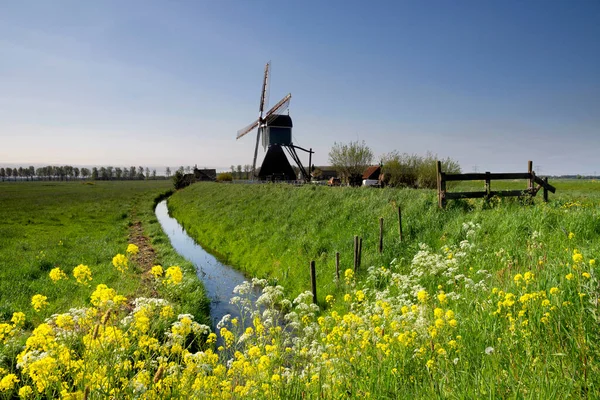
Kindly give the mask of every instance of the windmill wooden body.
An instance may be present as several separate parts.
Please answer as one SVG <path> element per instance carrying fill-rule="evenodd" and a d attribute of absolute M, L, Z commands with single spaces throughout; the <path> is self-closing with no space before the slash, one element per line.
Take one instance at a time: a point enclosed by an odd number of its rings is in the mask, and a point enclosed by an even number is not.
<path fill-rule="evenodd" d="M 293 124 L 289 114 L 281 114 L 290 106 L 291 94 L 285 96 L 266 113 L 263 112 L 268 102 L 270 63 L 266 63 L 260 101 L 258 119 L 246 127 L 238 131 L 236 139 L 239 139 L 253 130 L 257 128 L 257 135 L 252 168 L 252 176 L 264 180 L 296 180 L 296 174 L 286 156 L 284 150 L 288 153 L 299 169 L 304 180 L 310 180 L 310 175 L 303 166 L 295 149 L 298 149 L 309 153 L 309 166 L 311 165 L 312 149 L 308 150 L 294 145 L 292 132 Z M 267 151 L 258 175 L 256 172 L 256 165 L 259 143 L 262 135 L 263 148 Z"/>

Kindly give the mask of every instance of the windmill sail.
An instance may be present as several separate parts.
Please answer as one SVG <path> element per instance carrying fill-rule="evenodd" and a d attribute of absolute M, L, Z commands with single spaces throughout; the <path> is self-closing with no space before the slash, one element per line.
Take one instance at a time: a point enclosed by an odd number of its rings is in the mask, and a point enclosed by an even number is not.
<path fill-rule="evenodd" d="M 256 120 L 244 128 L 239 130 L 237 133 L 237 135 L 236 139 L 239 139 L 245 135 L 250 132 L 259 125 L 259 120 Z"/>
<path fill-rule="evenodd" d="M 265 118 L 267 125 L 269 121 L 276 117 L 276 115 L 282 112 L 288 108 L 291 100 L 291 94 L 288 94 L 269 110 L 266 115 Z"/>

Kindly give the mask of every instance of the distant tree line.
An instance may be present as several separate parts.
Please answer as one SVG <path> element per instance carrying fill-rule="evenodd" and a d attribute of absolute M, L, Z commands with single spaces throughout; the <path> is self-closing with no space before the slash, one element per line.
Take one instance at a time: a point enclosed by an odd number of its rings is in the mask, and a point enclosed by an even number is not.
<path fill-rule="evenodd" d="M 250 176 L 252 168 L 252 166 L 250 165 L 236 165 L 238 166 L 231 165 L 230 169 L 231 171 L 231 178 L 234 179 L 239 180 L 243 180 L 243 179 L 247 180 L 251 178 Z"/>
<path fill-rule="evenodd" d="M 171 168 L 167 167 L 165 171 L 165 176 L 158 176 L 156 170 L 141 166 L 121 167 L 111 167 L 113 166 L 102 167 L 82 168 L 67 165 L 63 166 L 48 166 L 36 168 L 34 166 L 24 167 L 0 167 L 0 181 L 28 181 L 32 180 L 63 181 L 84 179 L 99 180 L 142 180 L 169 179 L 172 174 Z M 180 166 L 176 171 L 182 173 L 187 172 L 191 172 L 192 166 Z"/>

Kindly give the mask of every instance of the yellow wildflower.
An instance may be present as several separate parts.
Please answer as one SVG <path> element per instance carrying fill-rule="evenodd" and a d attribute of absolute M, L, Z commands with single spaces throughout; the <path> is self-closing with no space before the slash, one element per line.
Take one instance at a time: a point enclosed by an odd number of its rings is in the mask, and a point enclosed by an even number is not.
<path fill-rule="evenodd" d="M 139 249 L 137 245 L 133 244 L 128 244 L 126 251 L 129 254 L 136 255 L 139 251 Z"/>
<path fill-rule="evenodd" d="M 576 235 L 572 232 L 571 231 L 568 235 L 568 239 L 570 240 L 574 238 L 575 236 Z"/>
<path fill-rule="evenodd" d="M 15 374 L 9 374 L 5 376 L 0 380 L 0 392 L 3 392 L 12 389 L 17 382 L 19 382 L 19 380 Z"/>
<path fill-rule="evenodd" d="M 417 297 L 418 301 L 423 303 L 427 302 L 427 301 L 429 297 L 428 293 L 424 290 L 420 290 L 417 294 Z"/>
<path fill-rule="evenodd" d="M 583 255 L 576 249 L 574 249 L 573 252 L 572 258 L 574 263 L 579 263 L 583 261 Z"/>
<path fill-rule="evenodd" d="M 333 305 L 334 300 L 334 296 L 332 295 L 327 295 L 325 299 L 327 303 L 331 305 L 332 303 Z"/>
<path fill-rule="evenodd" d="M 39 294 L 37 294 L 33 296 L 31 300 L 31 304 L 35 310 L 35 311 L 39 312 L 44 306 L 48 305 L 47 298 L 46 296 Z"/>
<path fill-rule="evenodd" d="M 165 274 L 165 278 L 163 281 L 164 284 L 171 285 L 177 285 L 181 283 L 183 278 L 183 274 L 179 266 L 171 266 L 166 270 Z"/>
<path fill-rule="evenodd" d="M 53 268 L 49 273 L 49 275 L 50 279 L 54 282 L 56 282 L 63 279 L 67 280 L 67 276 L 60 268 L 56 267 L 58 268 Z"/>
<path fill-rule="evenodd" d="M 591 278 L 591 274 L 587 272 L 584 272 L 583 271 L 582 276 L 588 279 L 590 279 Z"/>
<path fill-rule="evenodd" d="M 33 392 L 33 390 L 31 387 L 31 386 L 26 385 L 24 386 L 23 386 L 19 389 L 18 394 L 20 398 L 26 398 L 32 396 Z"/>
<path fill-rule="evenodd" d="M 360 302 L 364 301 L 365 297 L 365 295 L 363 291 L 361 290 L 359 290 L 355 293 L 357 301 Z"/>
<path fill-rule="evenodd" d="M 122 273 L 126 271 L 128 267 L 128 261 L 126 256 L 122 254 L 118 254 L 112 259 L 112 263 L 115 268 Z"/>
<path fill-rule="evenodd" d="M 18 326 L 23 324 L 25 320 L 25 314 L 22 312 L 14 312 L 12 316 L 11 321 L 14 325 L 14 326 Z"/>
<path fill-rule="evenodd" d="M 76 267 L 75 267 L 73 271 L 73 275 L 76 279 L 78 283 L 82 284 L 87 286 L 88 284 L 92 279 L 91 271 L 89 267 L 85 265 L 81 264 Z"/>
<path fill-rule="evenodd" d="M 555 295 L 559 293 L 561 291 L 556 287 L 552 287 L 550 290 L 550 294 Z"/>
<path fill-rule="evenodd" d="M 445 304 L 447 302 L 447 298 L 446 294 L 442 291 L 437 295 L 438 301 L 439 299 L 440 304 Z"/>
<path fill-rule="evenodd" d="M 162 276 L 164 271 L 163 270 L 162 266 L 158 265 L 156 265 L 152 267 L 151 270 L 152 275 L 156 278 L 158 278 Z"/>
<path fill-rule="evenodd" d="M 590 259 L 589 261 L 589 265 L 592 266 L 594 266 L 596 262 L 596 260 L 594 259 Z"/>
<path fill-rule="evenodd" d="M 574 277 L 575 276 L 571 273 L 568 274 L 564 277 L 568 280 L 572 280 Z"/>

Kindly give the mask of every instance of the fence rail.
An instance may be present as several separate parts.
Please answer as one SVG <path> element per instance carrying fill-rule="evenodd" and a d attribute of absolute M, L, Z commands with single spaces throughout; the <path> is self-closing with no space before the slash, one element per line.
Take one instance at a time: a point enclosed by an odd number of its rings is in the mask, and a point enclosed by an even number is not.
<path fill-rule="evenodd" d="M 441 162 L 437 160 L 437 174 L 438 204 L 440 208 L 445 208 L 447 200 L 455 199 L 474 198 L 484 198 L 488 199 L 494 196 L 504 197 L 513 196 L 526 196 L 535 197 L 539 190 L 543 188 L 543 198 L 546 203 L 548 200 L 548 192 L 556 193 L 556 189 L 548 183 L 548 177 L 543 178 L 537 177 L 533 169 L 533 165 L 532 161 L 528 161 L 528 172 L 522 173 L 491 173 L 489 172 L 481 173 L 449 174 L 442 172 Z M 446 182 L 451 182 L 454 181 L 485 181 L 485 188 L 483 191 L 458 192 L 448 192 L 446 188 Z M 491 191 L 491 180 L 516 180 L 518 179 L 528 179 L 528 188 L 520 190 L 507 190 Z"/>

